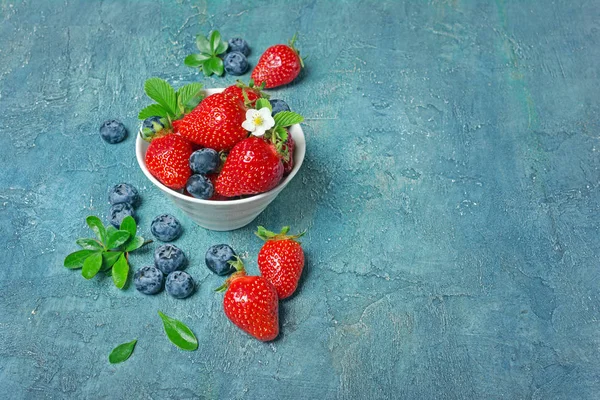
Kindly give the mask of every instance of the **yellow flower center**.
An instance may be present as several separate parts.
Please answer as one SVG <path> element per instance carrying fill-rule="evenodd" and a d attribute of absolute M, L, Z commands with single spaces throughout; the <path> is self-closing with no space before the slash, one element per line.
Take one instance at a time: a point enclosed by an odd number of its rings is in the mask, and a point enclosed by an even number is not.
<path fill-rule="evenodd" d="M 264 121 L 260 114 L 256 114 L 253 118 L 253 121 L 256 126 L 258 126 L 262 125 Z"/>

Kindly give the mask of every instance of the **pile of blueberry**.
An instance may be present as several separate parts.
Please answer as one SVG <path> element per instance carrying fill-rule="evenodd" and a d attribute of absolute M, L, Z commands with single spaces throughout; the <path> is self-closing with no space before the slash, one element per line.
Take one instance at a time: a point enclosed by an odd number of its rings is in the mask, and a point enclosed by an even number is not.
<path fill-rule="evenodd" d="M 186 298 L 192 294 L 195 288 L 195 283 L 192 277 L 186 272 L 182 271 L 188 262 L 186 255 L 181 249 L 174 245 L 170 244 L 164 244 L 155 249 L 154 256 L 154 265 L 150 266 L 146 266 L 136 271 L 133 278 L 136 289 L 142 293 L 150 295 L 158 293 L 165 287 L 168 294 L 175 298 L 180 299 Z M 178 238 L 182 232 L 182 228 L 180 223 L 174 216 L 167 214 L 156 216 L 151 224 L 151 233 L 159 240 L 165 242 L 169 242 Z"/>
<path fill-rule="evenodd" d="M 247 58 L 250 52 L 250 49 L 247 42 L 241 38 L 233 38 L 228 41 L 228 53 L 223 60 L 225 71 L 229 74 L 237 76 L 242 75 L 249 69 L 249 64 Z"/>
<path fill-rule="evenodd" d="M 214 186 L 209 176 L 209 174 L 217 173 L 220 165 L 220 156 L 218 152 L 209 148 L 203 148 L 192 153 L 189 160 L 189 164 L 193 174 L 188 180 L 186 184 L 186 190 L 193 197 L 201 199 L 210 199 L 214 193 Z"/>
<path fill-rule="evenodd" d="M 108 195 L 108 199 L 111 206 L 109 212 L 109 221 L 115 228 L 119 228 L 123 219 L 128 216 L 135 218 L 135 207 L 139 205 L 140 201 L 139 193 L 135 187 L 127 183 L 120 183 L 110 188 Z"/>

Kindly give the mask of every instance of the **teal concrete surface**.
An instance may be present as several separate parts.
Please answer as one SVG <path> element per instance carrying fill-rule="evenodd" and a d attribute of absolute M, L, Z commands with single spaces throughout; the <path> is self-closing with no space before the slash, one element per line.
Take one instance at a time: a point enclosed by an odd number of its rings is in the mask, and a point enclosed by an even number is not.
<path fill-rule="evenodd" d="M 5 1 L 0 4 L 0 398 L 9 399 L 600 399 L 600 2 L 583 0 L 275 1 Z M 157 75 L 177 85 L 201 80 L 207 87 L 223 87 L 236 81 L 233 76 L 207 78 L 183 65 L 184 57 L 195 50 L 194 35 L 218 28 L 225 37 L 243 36 L 250 44 L 252 66 L 267 46 L 285 41 L 299 31 L 299 49 L 307 57 L 305 70 L 294 84 L 270 92 L 306 117 L 307 157 L 297 177 L 251 226 L 231 232 L 211 232 L 194 225 L 147 180 L 136 163 L 134 151 L 137 112 L 149 102 L 142 91 L 145 79 Z M 180 217 L 186 231 L 175 243 L 190 256 L 188 271 L 200 284 L 190 299 L 174 300 L 165 293 L 148 298 L 132 288 L 117 290 L 106 276 L 88 281 L 62 266 L 64 257 L 76 248 L 74 239 L 91 234 L 83 220 L 89 215 L 108 216 L 107 188 L 123 180 L 139 188 L 143 201 L 138 211 L 141 232 L 148 237 L 151 218 L 166 211 Z M 266 345 L 246 336 L 225 319 L 221 295 L 212 291 L 223 282 L 204 267 L 203 255 L 209 245 L 224 242 L 247 254 L 248 271 L 257 273 L 256 255 L 262 243 L 251 233 L 259 223 L 275 230 L 288 223 L 296 230 L 309 230 L 303 240 L 308 260 L 299 293 L 281 304 L 281 336 Z M 199 339 L 199 350 L 187 353 L 172 346 L 164 334 L 157 310 L 187 323 Z M 119 145 L 104 144 L 97 133 L 101 123 L 108 118 L 122 119 L 131 134 Z M 113 346 L 138 338 L 134 355 L 124 364 L 110 365 L 107 358 Z M 155 243 L 130 259 L 135 269 L 151 263 Z"/>

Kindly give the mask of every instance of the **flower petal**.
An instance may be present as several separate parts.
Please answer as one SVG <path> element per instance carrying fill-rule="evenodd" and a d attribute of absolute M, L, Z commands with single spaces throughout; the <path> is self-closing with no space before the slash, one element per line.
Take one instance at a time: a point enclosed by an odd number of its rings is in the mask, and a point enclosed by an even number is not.
<path fill-rule="evenodd" d="M 263 136 L 265 134 L 265 130 L 264 127 L 260 126 L 261 127 L 256 127 L 256 128 L 252 133 L 252 135 L 259 137 Z"/>
<path fill-rule="evenodd" d="M 258 111 L 263 120 L 267 120 L 268 118 L 272 118 L 271 113 L 272 113 L 270 109 L 268 107 L 264 107 L 259 110 Z"/>
<path fill-rule="evenodd" d="M 257 110 L 253 109 L 248 109 L 246 112 L 246 119 L 248 120 L 252 120 L 259 112 Z"/>
<path fill-rule="evenodd" d="M 253 121 L 249 120 L 247 120 L 242 123 L 242 127 L 248 131 L 252 132 L 255 131 L 256 127 L 256 126 Z"/>

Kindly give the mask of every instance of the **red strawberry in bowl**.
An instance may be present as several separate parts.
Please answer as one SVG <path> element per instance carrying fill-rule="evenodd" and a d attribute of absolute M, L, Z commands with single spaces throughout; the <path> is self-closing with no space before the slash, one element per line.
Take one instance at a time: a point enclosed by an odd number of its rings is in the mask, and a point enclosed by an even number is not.
<path fill-rule="evenodd" d="M 259 225 L 256 235 L 265 241 L 258 255 L 258 264 L 261 275 L 271 282 L 276 289 L 279 299 L 283 299 L 292 295 L 296 289 L 303 270 L 305 259 L 303 250 L 300 243 L 296 240 L 304 234 L 304 232 L 297 235 L 288 235 L 289 227 L 285 227 L 277 234 L 267 230 L 263 227 Z"/>
<path fill-rule="evenodd" d="M 257 339 L 263 341 L 269 341 L 275 339 L 279 333 L 279 314 L 277 291 L 268 280 L 260 276 L 247 276 L 240 258 L 231 263 L 237 270 L 217 291 L 225 291 L 224 302 L 224 311 L 226 315 L 236 326 Z"/>
<path fill-rule="evenodd" d="M 192 145 L 187 140 L 176 134 L 166 134 L 168 135 L 153 138 L 150 143 L 145 156 L 145 163 L 148 170 L 151 174 L 167 187 L 176 190 L 180 190 L 184 188 L 188 179 L 191 175 L 191 170 L 189 166 L 189 158 L 193 151 Z"/>
<path fill-rule="evenodd" d="M 295 143 L 293 139 L 291 134 L 288 133 L 288 137 L 284 145 L 284 146 L 287 151 L 287 160 L 284 159 L 283 163 L 284 167 L 284 175 L 285 175 L 289 174 L 292 170 L 294 166 L 294 158 L 293 160 L 294 155 Z"/>
<path fill-rule="evenodd" d="M 252 136 L 236 144 L 230 152 L 216 181 L 215 189 L 218 194 L 227 197 L 233 197 L 243 195 L 259 194 L 270 190 L 279 184 L 283 176 L 284 169 L 281 157 L 273 145 L 260 138 Z"/>
<path fill-rule="evenodd" d="M 252 81 L 249 86 L 238 80 L 237 83 L 226 88 L 222 93 L 227 96 L 240 101 L 248 107 L 252 107 L 259 98 L 263 97 L 267 98 L 268 96 L 262 92 L 259 87 L 254 86 Z"/>
<path fill-rule="evenodd" d="M 193 143 L 205 147 L 211 148 L 217 151 L 226 151 L 230 149 L 237 143 L 247 137 L 249 133 L 241 126 L 245 119 L 245 108 L 242 102 L 234 98 L 223 93 L 218 93 L 206 97 L 192 112 L 188 114 L 181 120 L 174 124 L 178 133 Z"/>
<path fill-rule="evenodd" d="M 299 74 L 304 65 L 298 51 L 294 46 L 296 35 L 288 45 L 281 44 L 269 47 L 261 56 L 251 75 L 252 79 L 256 85 L 264 84 L 267 89 L 284 85 L 293 81 Z"/>

